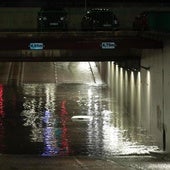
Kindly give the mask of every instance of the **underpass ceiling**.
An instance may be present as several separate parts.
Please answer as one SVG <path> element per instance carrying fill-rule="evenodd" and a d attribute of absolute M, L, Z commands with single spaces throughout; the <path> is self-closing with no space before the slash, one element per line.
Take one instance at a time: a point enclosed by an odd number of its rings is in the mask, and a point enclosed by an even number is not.
<path fill-rule="evenodd" d="M 129 49 L 121 50 L 115 49 L 114 51 L 110 50 L 104 50 L 106 51 L 98 50 L 39 50 L 35 51 L 29 50 L 18 50 L 4 51 L 0 51 L 0 61 L 36 61 L 34 62 L 40 61 L 44 62 L 45 61 L 61 61 L 65 62 L 70 61 L 113 61 L 132 60 L 136 60 L 140 59 L 141 54 L 141 50 Z"/>

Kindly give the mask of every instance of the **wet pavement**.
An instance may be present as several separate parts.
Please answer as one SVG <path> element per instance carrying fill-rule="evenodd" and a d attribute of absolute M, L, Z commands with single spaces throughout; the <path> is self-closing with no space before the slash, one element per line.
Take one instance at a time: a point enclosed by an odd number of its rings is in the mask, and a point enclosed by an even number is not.
<path fill-rule="evenodd" d="M 147 155 L 139 155 L 115 156 L 111 159 L 104 159 L 91 157 L 81 156 L 75 156 L 53 157 L 43 157 L 32 155 L 11 155 L 7 154 L 9 155 L 0 155 L 0 164 L 1 170 L 82 170 L 80 169 L 89 170 L 169 170 L 170 168 L 170 156 L 164 155 L 165 156 L 159 155 L 155 156 Z"/>
<path fill-rule="evenodd" d="M 148 155 L 144 155 L 146 156 L 139 155 L 119 156 L 113 158 L 115 162 L 122 166 L 135 170 L 169 170 L 170 168 L 170 155 L 164 154 L 157 154 L 153 156 L 152 154 Z"/>
<path fill-rule="evenodd" d="M 47 158 L 32 156 L 26 156 L 22 155 L 22 156 L 15 155 L 15 156 L 8 155 L 4 155 L 0 157 L 0 164 L 1 170 L 79 170 L 83 169 L 88 170 L 126 170 L 128 169 L 112 161 L 108 161 L 104 160 L 91 158 L 87 157 L 62 157 L 58 158 L 54 157 L 45 157 Z"/>

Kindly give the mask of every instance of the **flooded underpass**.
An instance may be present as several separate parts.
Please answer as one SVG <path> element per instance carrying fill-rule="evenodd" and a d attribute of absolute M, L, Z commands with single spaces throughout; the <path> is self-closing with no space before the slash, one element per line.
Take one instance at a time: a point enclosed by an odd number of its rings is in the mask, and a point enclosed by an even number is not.
<path fill-rule="evenodd" d="M 97 69 L 95 63 L 83 63 L 52 63 L 46 64 L 49 68 L 43 68 L 41 64 L 32 63 L 32 68 L 28 71 L 28 63 L 22 63 L 22 70 L 19 77 L 22 77 L 22 82 L 21 79 L 19 85 L 1 84 L 1 128 L 0 149 L 1 153 L 14 154 L 38 154 L 44 156 L 69 155 L 85 155 L 97 157 L 108 157 L 112 155 L 147 154 L 151 151 L 158 149 L 151 136 L 134 121 L 138 120 L 132 118 L 129 113 L 123 112 L 123 108 L 120 108 L 118 100 L 112 96 L 106 84 L 102 82 L 97 72 Z M 46 72 L 46 76 L 49 82 L 45 82 L 44 72 Z M 37 73 L 35 73 L 34 66 L 35 64 L 37 68 Z M 42 73 L 42 78 L 40 75 L 40 70 Z M 13 81 L 15 81 L 15 77 L 13 77 Z M 53 75 L 47 76 L 52 73 Z"/>
<path fill-rule="evenodd" d="M 0 92 L 0 150 L 1 154 L 24 155 L 37 155 L 43 157 L 83 156 L 93 158 L 106 159 L 106 160 L 118 157 L 122 160 L 129 156 L 150 156 L 150 152 L 158 151 L 159 147 L 153 137 L 148 133 L 146 129 L 140 126 L 140 118 L 133 113 L 127 112 L 127 108 L 120 104 L 120 100 L 112 91 L 102 79 L 95 62 L 74 62 L 70 63 L 66 62 L 62 63 L 5 63 L 3 76 L 1 77 Z"/>

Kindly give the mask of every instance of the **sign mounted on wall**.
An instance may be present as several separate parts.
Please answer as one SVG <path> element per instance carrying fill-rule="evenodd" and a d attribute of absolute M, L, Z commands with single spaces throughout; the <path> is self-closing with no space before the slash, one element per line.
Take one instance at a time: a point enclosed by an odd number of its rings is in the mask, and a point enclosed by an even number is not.
<path fill-rule="evenodd" d="M 102 42 L 101 44 L 101 48 L 104 49 L 115 49 L 116 45 L 115 42 Z"/>
<path fill-rule="evenodd" d="M 30 43 L 29 46 L 30 49 L 33 50 L 41 50 L 45 48 L 43 47 L 45 47 L 43 43 Z"/>

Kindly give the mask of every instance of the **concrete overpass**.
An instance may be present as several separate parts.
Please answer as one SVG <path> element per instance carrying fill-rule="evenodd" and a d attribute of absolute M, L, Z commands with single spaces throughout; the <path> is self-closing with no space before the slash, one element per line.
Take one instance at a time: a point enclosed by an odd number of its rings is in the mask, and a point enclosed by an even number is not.
<path fill-rule="evenodd" d="M 146 49 L 159 49 L 163 48 L 163 44 L 161 40 L 156 40 L 149 38 L 144 38 L 138 35 L 138 32 L 132 31 L 116 31 L 114 32 L 8 32 L 4 32 L 0 34 L 0 61 L 115 61 L 140 58 L 141 50 Z"/>

